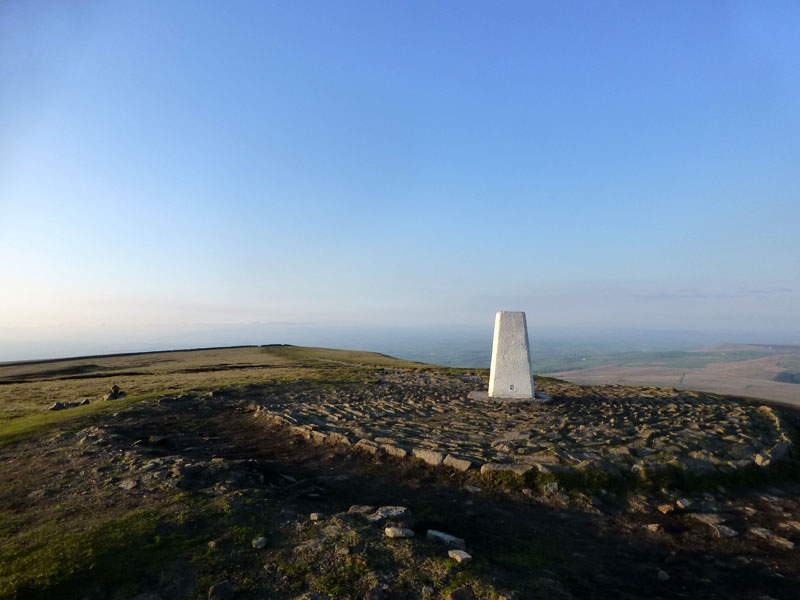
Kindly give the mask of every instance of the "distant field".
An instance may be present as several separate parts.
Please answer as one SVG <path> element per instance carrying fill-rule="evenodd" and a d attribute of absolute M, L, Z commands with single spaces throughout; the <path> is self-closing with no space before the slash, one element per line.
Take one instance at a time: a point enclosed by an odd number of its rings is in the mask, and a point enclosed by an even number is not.
<path fill-rule="evenodd" d="M 580 384 L 606 384 L 647 385 L 704 391 L 766 399 L 800 405 L 800 384 L 791 382 L 800 380 L 800 346 L 741 345 L 727 344 L 716 348 L 687 352 L 631 352 L 618 354 L 545 360 L 535 363 L 535 371 Z"/>

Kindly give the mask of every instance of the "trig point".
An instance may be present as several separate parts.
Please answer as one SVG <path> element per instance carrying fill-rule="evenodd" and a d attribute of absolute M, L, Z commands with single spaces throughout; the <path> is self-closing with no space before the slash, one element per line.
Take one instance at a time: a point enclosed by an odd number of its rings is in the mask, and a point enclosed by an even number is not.
<path fill-rule="evenodd" d="M 529 345 L 525 312 L 507 312 L 503 311 L 496 314 L 488 394 L 489 398 L 512 399 L 534 399 L 534 386 L 531 368 Z"/>

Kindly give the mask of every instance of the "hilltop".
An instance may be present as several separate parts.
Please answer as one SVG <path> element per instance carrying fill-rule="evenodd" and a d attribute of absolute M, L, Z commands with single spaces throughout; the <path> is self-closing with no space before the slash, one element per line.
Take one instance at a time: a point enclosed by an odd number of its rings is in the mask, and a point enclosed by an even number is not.
<path fill-rule="evenodd" d="M 469 391 L 486 388 L 486 370 L 443 368 L 372 353 L 287 346 L 263 346 L 90 357 L 0 365 L 0 598 L 103 598 L 147 600 L 190 598 L 532 598 L 790 598 L 800 583 L 800 491 L 794 445 L 798 413 L 722 396 L 655 387 L 585 386 L 537 376 L 537 389 L 553 397 L 552 403 L 516 406 L 470 400 Z M 471 561 L 453 549 L 465 548 Z"/>

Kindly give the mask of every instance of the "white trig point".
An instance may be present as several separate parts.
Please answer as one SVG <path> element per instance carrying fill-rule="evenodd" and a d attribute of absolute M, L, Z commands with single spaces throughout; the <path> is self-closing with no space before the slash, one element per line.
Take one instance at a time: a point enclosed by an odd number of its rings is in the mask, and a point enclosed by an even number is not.
<path fill-rule="evenodd" d="M 534 399 L 534 386 L 531 368 L 530 353 L 525 312 L 509 312 L 503 311 L 496 314 L 488 394 L 489 398 Z"/>

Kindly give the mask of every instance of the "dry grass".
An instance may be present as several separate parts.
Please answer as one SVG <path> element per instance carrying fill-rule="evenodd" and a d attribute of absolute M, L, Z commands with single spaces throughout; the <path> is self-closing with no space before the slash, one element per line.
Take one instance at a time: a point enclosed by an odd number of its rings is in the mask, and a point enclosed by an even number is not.
<path fill-rule="evenodd" d="M 75 402 L 87 397 L 94 401 L 100 399 L 114 383 L 131 396 L 142 396 L 158 393 L 171 393 L 191 389 L 208 389 L 241 384 L 291 380 L 300 376 L 299 368 L 303 368 L 302 377 L 323 377 L 326 371 L 341 370 L 341 364 L 401 367 L 422 367 L 427 366 L 367 352 L 284 346 L 266 346 L 154 353 L 25 363 L 8 363 L 0 365 L 0 425 L 7 424 L 13 419 L 41 412 L 55 402 Z"/>

